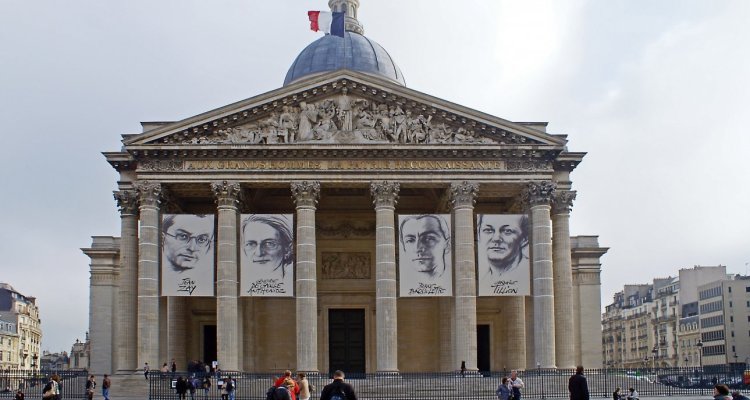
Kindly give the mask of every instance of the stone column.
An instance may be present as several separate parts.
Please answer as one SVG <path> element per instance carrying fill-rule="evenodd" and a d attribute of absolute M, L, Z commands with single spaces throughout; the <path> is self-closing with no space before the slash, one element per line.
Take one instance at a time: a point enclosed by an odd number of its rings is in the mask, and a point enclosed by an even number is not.
<path fill-rule="evenodd" d="M 574 335 L 575 318 L 573 298 L 570 237 L 569 220 L 572 204 L 576 196 L 576 191 L 556 191 L 553 198 L 553 243 L 554 295 L 555 325 L 556 334 L 555 338 L 556 360 L 557 368 L 575 368 L 575 339 Z"/>
<path fill-rule="evenodd" d="M 451 202 L 453 209 L 453 238 L 455 281 L 455 363 L 465 361 L 467 370 L 472 371 L 477 371 L 476 295 L 476 274 L 474 228 L 474 203 L 479 187 L 479 183 L 464 181 L 451 183 Z"/>
<path fill-rule="evenodd" d="M 555 351 L 555 326 L 552 254 L 552 231 L 550 215 L 550 202 L 556 186 L 550 181 L 530 182 L 523 192 L 524 201 L 530 208 L 532 235 L 531 239 L 532 247 L 532 263 L 534 318 L 534 345 L 536 364 L 542 368 L 556 368 Z"/>
<path fill-rule="evenodd" d="M 167 353 L 167 360 L 174 359 L 178 369 L 182 371 L 187 369 L 187 361 L 186 334 L 187 330 L 186 307 L 188 298 L 184 297 L 173 296 L 167 298 Z"/>
<path fill-rule="evenodd" d="M 297 362 L 297 371 L 318 372 L 317 360 L 318 356 L 317 347 L 317 296 L 315 215 L 317 203 L 320 193 L 320 183 L 316 181 L 299 181 L 291 183 L 291 190 L 296 206 L 297 223 L 296 236 L 296 282 L 295 286 L 296 306 Z"/>
<path fill-rule="evenodd" d="M 377 373 L 398 373 L 397 346 L 397 291 L 395 249 L 395 206 L 397 202 L 400 185 L 396 182 L 384 181 L 380 182 L 372 182 L 370 187 L 376 214 L 376 287 Z"/>
<path fill-rule="evenodd" d="M 133 185 L 139 196 L 140 223 L 138 261 L 138 288 L 137 337 L 138 365 L 141 369 L 146 361 L 153 370 L 159 367 L 159 328 L 160 316 L 159 295 L 160 291 L 159 284 L 159 249 L 161 241 L 160 234 L 160 210 L 162 191 L 162 186 L 159 182 L 137 181 Z"/>
<path fill-rule="evenodd" d="M 114 197 L 119 207 L 121 219 L 121 231 L 119 267 L 119 279 L 118 302 L 119 308 L 116 313 L 117 328 L 118 332 L 115 336 L 116 357 L 114 361 L 114 371 L 119 372 L 132 372 L 138 369 L 137 360 L 137 327 L 138 283 L 138 204 L 136 192 L 131 190 L 114 191 Z"/>
<path fill-rule="evenodd" d="M 507 325 L 506 349 L 514 349 L 511 351 L 502 350 L 505 356 L 506 362 L 505 366 L 510 370 L 522 370 L 527 368 L 526 359 L 526 351 L 527 345 L 525 319 L 526 315 L 525 300 L 525 296 L 506 297 L 505 305 L 508 308 L 503 310 L 504 314 L 507 312 L 507 320 L 504 321 Z"/>
<path fill-rule="evenodd" d="M 90 371 L 97 374 L 112 374 L 114 357 L 117 353 L 114 340 L 118 335 L 116 324 L 116 318 L 112 311 L 118 308 L 116 291 L 118 278 L 119 251 L 120 245 L 119 238 L 94 236 L 91 247 L 82 249 L 85 254 L 91 258 L 90 269 L 91 274 L 90 281 L 89 334 L 91 342 L 91 348 Z"/>
<path fill-rule="evenodd" d="M 216 295 L 217 315 L 217 356 L 220 368 L 225 371 L 240 371 L 239 312 L 238 285 L 238 254 L 237 247 L 238 239 L 239 199 L 241 190 L 239 182 L 227 181 L 211 182 L 211 188 L 216 198 L 218 214 L 217 249 L 217 291 Z"/>

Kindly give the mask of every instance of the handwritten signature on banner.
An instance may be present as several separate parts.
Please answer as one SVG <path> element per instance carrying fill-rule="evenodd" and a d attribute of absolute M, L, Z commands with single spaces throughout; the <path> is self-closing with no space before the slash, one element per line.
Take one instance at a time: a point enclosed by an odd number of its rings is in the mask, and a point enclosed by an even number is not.
<path fill-rule="evenodd" d="M 189 278 L 183 278 L 181 282 L 179 282 L 177 288 L 177 292 L 184 292 L 189 294 L 187 295 L 192 295 L 193 291 L 197 288 L 196 282 L 193 279 Z"/>
<path fill-rule="evenodd" d="M 286 293 L 286 289 L 284 287 L 284 283 L 279 279 L 259 279 L 251 284 L 247 292 L 251 294 L 256 295 L 279 293 Z"/>
<path fill-rule="evenodd" d="M 420 282 L 416 288 L 409 288 L 409 295 L 435 295 L 442 294 L 446 292 L 445 288 L 437 284 L 431 283 L 422 283 Z"/>
<path fill-rule="evenodd" d="M 518 289 L 517 285 L 519 281 L 517 280 L 499 280 L 492 284 L 491 285 L 493 294 L 518 294 Z"/>

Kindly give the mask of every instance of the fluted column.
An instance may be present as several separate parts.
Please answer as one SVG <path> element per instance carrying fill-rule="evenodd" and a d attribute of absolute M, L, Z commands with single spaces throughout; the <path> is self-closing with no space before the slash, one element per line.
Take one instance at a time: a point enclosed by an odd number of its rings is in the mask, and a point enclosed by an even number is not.
<path fill-rule="evenodd" d="M 513 351 L 504 351 L 506 361 L 505 366 L 511 370 L 515 369 L 520 370 L 527 368 L 526 360 L 527 354 L 526 355 L 527 342 L 525 320 L 526 315 L 525 296 L 513 296 L 511 297 L 506 297 L 505 309 L 502 311 L 508 316 L 504 322 L 507 324 L 506 349 L 513 349 Z"/>
<path fill-rule="evenodd" d="M 315 216 L 317 203 L 320 193 L 320 183 L 316 181 L 291 182 L 291 190 L 296 206 L 297 226 L 296 235 L 297 239 L 296 254 L 296 280 L 295 284 L 296 308 L 297 357 L 297 371 L 317 372 L 317 296 Z"/>
<path fill-rule="evenodd" d="M 371 183 L 370 187 L 376 214 L 376 289 L 377 373 L 394 373 L 398 371 L 397 346 L 397 292 L 395 250 L 395 206 L 397 202 L 400 185 L 396 182 L 383 181 Z"/>
<path fill-rule="evenodd" d="M 550 213 L 550 202 L 556 186 L 550 181 L 530 182 L 523 192 L 524 201 L 530 208 L 532 228 L 532 265 L 533 287 L 534 321 L 534 347 L 536 364 L 542 368 L 556 368 L 555 350 L 554 291 L 553 287 L 552 232 Z"/>
<path fill-rule="evenodd" d="M 452 238 L 454 249 L 455 286 L 455 362 L 465 361 L 467 370 L 472 371 L 477 371 L 476 297 L 476 275 L 474 229 L 474 203 L 479 187 L 479 183 L 464 181 L 462 182 L 453 182 L 450 187 L 453 212 L 454 233 Z"/>
<path fill-rule="evenodd" d="M 230 181 L 217 181 L 210 184 L 216 198 L 218 218 L 217 245 L 217 288 L 216 292 L 217 318 L 217 356 L 220 368 L 225 371 L 240 371 L 239 351 L 240 347 L 239 335 L 238 258 L 237 246 L 238 240 L 239 198 L 241 190 L 239 182 Z"/>
<path fill-rule="evenodd" d="M 117 202 L 121 218 L 121 230 L 118 290 L 118 307 L 116 319 L 118 333 L 115 337 L 115 358 L 113 367 L 115 371 L 130 372 L 134 371 L 138 368 L 137 361 L 137 327 L 138 275 L 138 204 L 136 192 L 131 190 L 114 191 L 114 197 Z"/>
<path fill-rule="evenodd" d="M 558 368 L 575 368 L 575 337 L 573 336 L 575 323 L 573 300 L 571 257 L 571 248 L 569 222 L 571 208 L 576 195 L 576 191 L 556 191 L 553 198 L 553 251 L 555 327 L 556 363 Z"/>
<path fill-rule="evenodd" d="M 188 298 L 184 297 L 172 296 L 174 297 L 167 297 L 167 359 L 174 359 L 179 370 L 184 370 L 187 366 L 187 351 L 186 346 L 187 330 L 186 307 Z"/>
<path fill-rule="evenodd" d="M 162 186 L 159 182 L 140 181 L 133 183 L 139 199 L 140 225 L 138 251 L 138 271 L 137 332 L 138 366 L 142 367 L 147 361 L 152 369 L 159 365 L 159 323 L 160 319 L 159 294 L 159 258 L 160 234 L 159 230 L 160 222 L 160 210 L 162 191 Z"/>

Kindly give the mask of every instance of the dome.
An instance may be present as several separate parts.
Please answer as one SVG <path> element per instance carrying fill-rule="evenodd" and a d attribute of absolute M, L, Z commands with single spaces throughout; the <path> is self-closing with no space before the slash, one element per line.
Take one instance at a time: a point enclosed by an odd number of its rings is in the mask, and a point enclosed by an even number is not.
<path fill-rule="evenodd" d="M 348 69 L 377 76 L 405 86 L 405 81 L 399 68 L 384 48 L 377 43 L 356 32 L 347 31 L 344 38 L 333 35 L 326 35 L 307 46 L 298 56 L 288 71 L 284 82 L 284 86 L 309 76 L 341 69 Z"/>

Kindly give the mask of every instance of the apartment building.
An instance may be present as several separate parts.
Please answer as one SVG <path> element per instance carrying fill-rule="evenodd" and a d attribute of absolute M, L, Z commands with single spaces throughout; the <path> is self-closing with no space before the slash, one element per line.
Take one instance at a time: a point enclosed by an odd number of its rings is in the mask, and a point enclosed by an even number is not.
<path fill-rule="evenodd" d="M 750 360 L 750 276 L 738 276 L 701 285 L 699 291 L 700 341 L 698 345 L 702 348 L 702 358 L 701 363 L 705 366 L 733 364 L 742 364 Z"/>
<path fill-rule="evenodd" d="M 40 367 L 41 344 L 42 334 L 39 310 L 36 304 L 36 298 L 24 295 L 15 290 L 12 286 L 6 283 L 0 283 L 0 314 L 3 320 L 15 323 L 17 338 L 10 349 L 11 359 L 16 360 L 8 367 L 31 371 Z"/>

